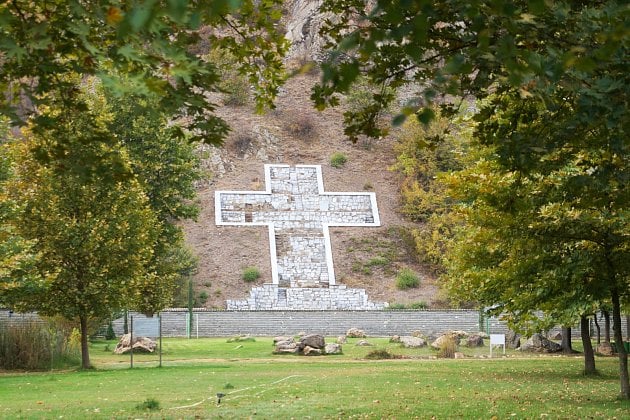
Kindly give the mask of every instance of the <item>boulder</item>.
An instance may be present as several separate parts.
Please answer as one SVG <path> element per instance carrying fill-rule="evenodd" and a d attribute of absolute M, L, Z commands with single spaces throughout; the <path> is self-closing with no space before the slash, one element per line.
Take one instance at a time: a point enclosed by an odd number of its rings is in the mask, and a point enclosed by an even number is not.
<path fill-rule="evenodd" d="M 153 340 L 147 337 L 138 336 L 133 338 L 133 345 L 131 345 L 131 334 L 124 334 L 120 339 L 114 351 L 115 354 L 125 354 L 131 351 L 132 347 L 134 352 L 143 353 L 153 353 L 157 347 L 157 343 Z"/>
<path fill-rule="evenodd" d="M 274 354 L 297 354 L 299 351 L 298 344 L 294 342 L 284 341 L 286 342 L 279 342 L 276 346 L 274 352 Z"/>
<path fill-rule="evenodd" d="M 555 340 L 562 340 L 562 333 L 558 331 L 555 332 L 550 334 L 549 337 L 550 339 Z"/>
<path fill-rule="evenodd" d="M 561 351 L 562 349 L 561 345 L 549 340 L 540 334 L 534 334 L 526 343 L 521 346 L 521 350 L 530 352 L 547 353 L 552 353 Z"/>
<path fill-rule="evenodd" d="M 342 354 L 342 347 L 340 344 L 334 343 L 327 343 L 325 347 L 325 354 Z"/>
<path fill-rule="evenodd" d="M 465 345 L 467 347 L 482 347 L 484 346 L 484 342 L 483 338 L 479 335 L 475 334 L 473 334 L 466 338 Z"/>
<path fill-rule="evenodd" d="M 372 346 L 372 344 L 365 340 L 361 340 L 356 343 L 356 346 Z"/>
<path fill-rule="evenodd" d="M 460 340 L 458 336 L 454 334 L 448 333 L 446 333 L 439 337 L 434 341 L 431 343 L 431 347 L 437 350 L 441 349 L 444 344 L 447 340 L 454 340 L 456 345 L 459 345 Z"/>
<path fill-rule="evenodd" d="M 425 347 L 427 344 L 426 340 L 420 337 L 408 336 L 403 336 L 399 338 L 399 342 L 401 343 L 403 347 L 410 348 L 418 348 Z"/>
<path fill-rule="evenodd" d="M 454 354 L 454 358 L 457 359 L 462 359 L 467 357 L 463 354 L 464 353 L 459 352 L 455 352 Z"/>
<path fill-rule="evenodd" d="M 599 354 L 603 356 L 612 356 L 614 355 L 614 351 L 613 347 L 611 343 L 603 342 L 597 346 L 596 352 Z"/>
<path fill-rule="evenodd" d="M 316 349 L 325 349 L 325 340 L 323 336 L 318 334 L 311 334 L 305 336 L 300 339 L 300 344 L 299 346 L 302 350 L 306 347 L 310 347 Z"/>
<path fill-rule="evenodd" d="M 460 339 L 465 338 L 469 336 L 469 333 L 465 331 L 461 330 L 453 330 L 455 331 L 450 331 L 444 334 L 449 334 L 457 337 Z"/>
<path fill-rule="evenodd" d="M 520 340 L 521 336 L 515 332 L 511 330 L 507 332 L 506 337 L 506 347 L 512 349 L 516 349 L 520 347 L 521 346 L 521 342 Z"/>
<path fill-rule="evenodd" d="M 311 356 L 322 355 L 322 349 L 310 347 L 311 346 L 305 346 L 303 350 L 302 349 L 302 354 L 306 356 Z"/>
<path fill-rule="evenodd" d="M 339 344 L 345 344 L 347 341 L 347 337 L 344 335 L 338 337 L 336 343 Z"/>
<path fill-rule="evenodd" d="M 346 332 L 346 336 L 352 338 L 365 338 L 366 336 L 365 332 L 364 331 L 357 328 L 351 328 Z"/>
<path fill-rule="evenodd" d="M 423 337 L 424 335 L 421 331 L 417 330 L 414 330 L 411 335 L 414 337 Z"/>
<path fill-rule="evenodd" d="M 293 338 L 292 337 L 282 336 L 278 336 L 273 338 L 273 345 L 277 345 L 280 342 L 293 342 Z"/>
<path fill-rule="evenodd" d="M 473 334 L 479 336 L 484 339 L 488 339 L 489 337 L 489 336 L 486 332 L 480 331 L 476 333 Z"/>
<path fill-rule="evenodd" d="M 401 343 L 401 337 L 397 335 L 393 335 L 395 336 L 390 337 L 389 342 L 394 343 Z"/>

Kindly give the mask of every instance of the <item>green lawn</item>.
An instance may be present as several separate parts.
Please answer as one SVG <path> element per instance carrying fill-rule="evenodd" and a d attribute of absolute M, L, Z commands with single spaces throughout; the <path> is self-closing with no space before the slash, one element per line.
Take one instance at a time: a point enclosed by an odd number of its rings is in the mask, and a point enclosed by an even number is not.
<path fill-rule="evenodd" d="M 374 348 L 356 347 L 353 340 L 344 346 L 344 355 L 319 357 L 273 356 L 270 338 L 257 338 L 255 342 L 227 343 L 225 339 L 164 340 L 163 368 L 156 368 L 157 356 L 135 356 L 137 369 L 128 369 L 129 356 L 115 356 L 103 349 L 112 343 L 99 342 L 92 345 L 91 355 L 97 370 L 84 372 L 6 373 L 0 375 L 0 418 L 195 418 L 327 418 L 453 418 L 513 418 L 630 418 L 630 404 L 616 399 L 618 392 L 617 362 L 616 358 L 598 358 L 597 363 L 601 376 L 587 379 L 580 374 L 583 362 L 580 357 L 502 357 L 491 359 L 434 360 L 431 349 L 405 350 L 382 339 L 368 339 L 381 348 L 405 355 L 408 359 L 369 361 L 362 358 Z M 137 407 L 149 399 L 158 401 L 161 409 L 152 411 Z M 226 395 L 219 406 L 215 395 L 220 392 Z M 487 348 L 468 352 L 480 355 L 489 352 Z"/>

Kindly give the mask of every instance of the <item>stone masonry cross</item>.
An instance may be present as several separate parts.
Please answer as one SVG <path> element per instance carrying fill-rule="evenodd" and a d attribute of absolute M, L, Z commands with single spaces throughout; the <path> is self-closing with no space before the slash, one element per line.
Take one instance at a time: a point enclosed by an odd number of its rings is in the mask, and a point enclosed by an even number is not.
<path fill-rule="evenodd" d="M 239 226 L 254 225 L 268 226 L 273 284 L 283 287 L 295 287 L 318 288 L 335 285 L 329 230 L 329 226 L 380 226 L 375 194 L 366 192 L 341 193 L 337 192 L 324 192 L 321 166 L 317 165 L 266 165 L 265 170 L 266 191 L 215 191 L 215 216 L 217 225 Z"/>

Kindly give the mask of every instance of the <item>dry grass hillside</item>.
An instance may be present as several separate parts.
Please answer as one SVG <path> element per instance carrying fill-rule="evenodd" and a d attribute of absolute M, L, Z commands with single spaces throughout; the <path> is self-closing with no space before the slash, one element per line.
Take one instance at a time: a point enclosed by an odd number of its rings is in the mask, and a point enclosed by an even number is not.
<path fill-rule="evenodd" d="M 245 299 L 253 285 L 271 281 L 268 235 L 265 227 L 216 227 L 214 216 L 214 190 L 264 190 L 263 164 L 268 163 L 299 164 L 322 164 L 325 190 L 330 191 L 375 191 L 382 224 L 381 228 L 331 228 L 331 237 L 337 281 L 351 287 L 365 288 L 371 300 L 404 303 L 423 301 L 432 306 L 440 306 L 435 280 L 427 269 L 418 263 L 406 238 L 406 227 L 410 224 L 399 215 L 398 177 L 388 169 L 394 163 L 393 138 L 385 138 L 377 142 L 352 144 L 343 136 L 341 110 L 330 110 L 320 113 L 313 109 L 309 99 L 310 87 L 316 82 L 318 75 L 304 74 L 290 78 L 277 101 L 277 109 L 262 115 L 255 114 L 251 106 L 222 106 L 218 113 L 229 122 L 233 130 L 222 148 L 206 147 L 200 151 L 207 177 L 199 187 L 198 198 L 202 211 L 197 221 L 184 223 L 186 240 L 199 258 L 199 269 L 194 279 L 196 297 L 207 297 L 205 307 L 224 308 L 226 299 Z M 400 291 L 395 286 L 396 272 L 405 267 L 411 268 L 421 276 L 421 287 Z M 262 274 L 257 283 L 247 283 L 241 278 L 244 267 L 257 267 Z M 330 166 L 330 157 L 336 151 L 346 155 L 347 163 L 339 169 Z"/>

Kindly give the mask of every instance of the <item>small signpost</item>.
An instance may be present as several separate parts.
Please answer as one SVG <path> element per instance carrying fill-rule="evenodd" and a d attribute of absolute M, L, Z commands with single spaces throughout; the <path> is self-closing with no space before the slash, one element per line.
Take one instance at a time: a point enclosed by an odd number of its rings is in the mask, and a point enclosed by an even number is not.
<path fill-rule="evenodd" d="M 156 316 L 151 318 L 140 315 L 135 317 L 132 315 L 130 318 L 130 335 L 131 333 L 130 341 L 131 345 L 130 358 L 130 367 L 133 368 L 133 341 L 134 335 L 153 338 L 159 338 L 159 367 L 162 367 L 162 342 L 161 319 L 161 313 Z"/>
<path fill-rule="evenodd" d="M 493 346 L 503 346 L 503 352 L 504 356 L 506 354 L 505 335 L 506 334 L 490 334 L 490 357 L 492 357 Z"/>

